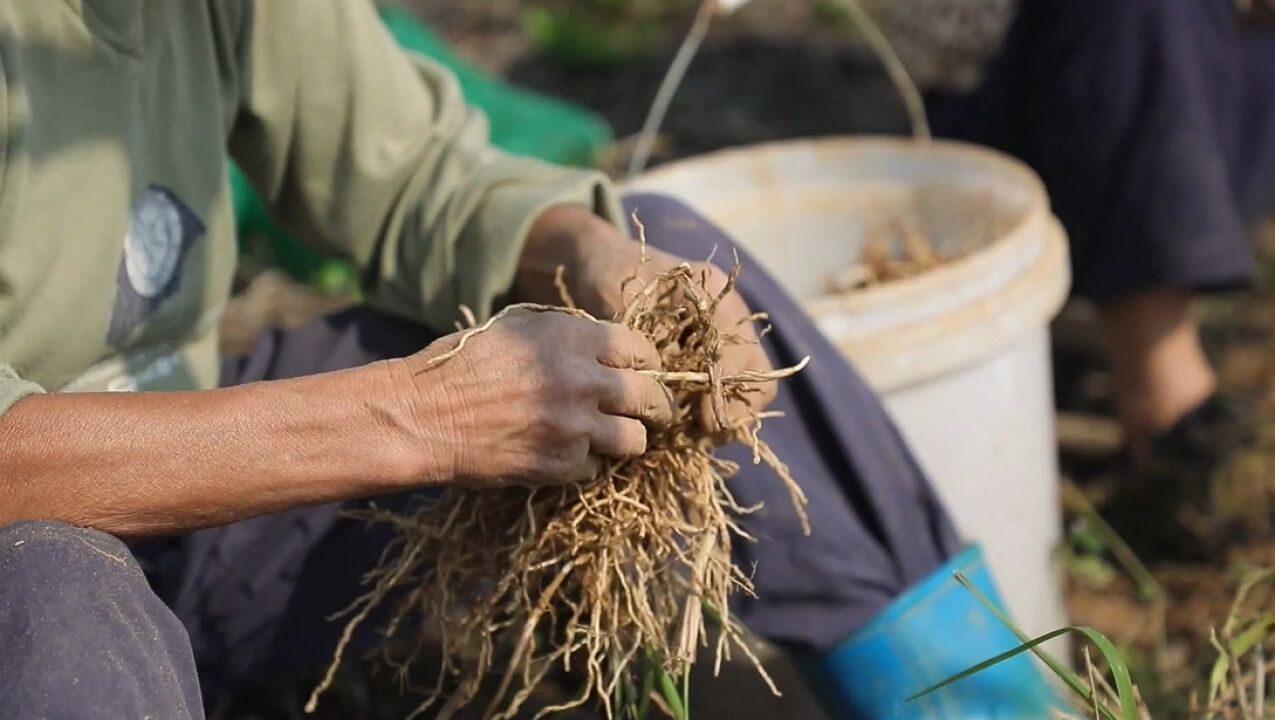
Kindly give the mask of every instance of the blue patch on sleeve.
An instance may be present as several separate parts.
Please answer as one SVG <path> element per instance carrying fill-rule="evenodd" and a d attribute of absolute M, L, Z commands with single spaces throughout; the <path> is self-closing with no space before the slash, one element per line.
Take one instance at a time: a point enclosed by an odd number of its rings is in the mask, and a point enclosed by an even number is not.
<path fill-rule="evenodd" d="M 180 289 L 182 269 L 190 247 L 205 233 L 204 223 L 171 190 L 150 184 L 133 206 L 122 256 L 117 271 L 117 292 L 106 342 L 112 346 L 119 346 L 167 300 Z"/>

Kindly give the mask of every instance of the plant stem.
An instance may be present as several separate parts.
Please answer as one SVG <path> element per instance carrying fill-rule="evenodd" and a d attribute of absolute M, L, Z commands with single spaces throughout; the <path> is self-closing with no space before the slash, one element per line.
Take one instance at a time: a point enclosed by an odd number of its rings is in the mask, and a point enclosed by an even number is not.
<path fill-rule="evenodd" d="M 686 711 L 675 682 L 667 672 L 662 668 L 657 668 L 661 692 L 662 695 L 672 712 L 675 720 L 687 720 Z"/>
<path fill-rule="evenodd" d="M 1159 583 L 1123 538 L 1110 526 L 1084 494 L 1073 484 L 1067 481 L 1062 487 L 1064 502 L 1083 515 L 1105 544 L 1112 555 L 1124 568 L 1136 585 L 1139 600 L 1144 603 L 1159 603 L 1163 598 L 1163 591 Z"/>
<path fill-rule="evenodd" d="M 688 666 L 683 675 L 682 694 L 684 716 L 686 720 L 690 720 L 690 675 L 691 677 L 690 667 Z"/>
<path fill-rule="evenodd" d="M 640 720 L 644 720 L 648 717 L 650 705 L 650 700 L 654 687 L 655 674 L 652 662 L 649 658 L 643 676 L 641 700 L 637 712 L 637 716 Z"/>

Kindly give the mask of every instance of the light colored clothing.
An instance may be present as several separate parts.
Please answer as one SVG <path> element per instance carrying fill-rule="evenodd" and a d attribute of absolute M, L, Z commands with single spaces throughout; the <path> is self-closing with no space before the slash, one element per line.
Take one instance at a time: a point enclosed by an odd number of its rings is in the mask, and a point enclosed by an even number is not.
<path fill-rule="evenodd" d="M 510 288 L 529 225 L 544 208 L 561 203 L 585 204 L 612 221 L 619 220 L 615 196 L 602 176 L 508 156 L 488 146 L 485 118 L 465 106 L 455 81 L 443 68 L 399 51 L 366 0 L 68 0 L 0 5 L 0 149 L 0 414 L 25 394 L 40 390 L 195 389 L 216 385 L 218 320 L 230 290 L 237 252 L 224 161 L 227 146 L 283 227 L 320 250 L 358 265 L 370 305 L 439 327 L 450 327 L 462 303 L 484 316 Z"/>

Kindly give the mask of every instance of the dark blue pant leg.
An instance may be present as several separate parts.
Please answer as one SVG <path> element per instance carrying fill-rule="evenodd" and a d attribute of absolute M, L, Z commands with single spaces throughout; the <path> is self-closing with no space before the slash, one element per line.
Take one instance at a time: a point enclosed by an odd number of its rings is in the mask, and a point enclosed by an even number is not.
<path fill-rule="evenodd" d="M 741 601 L 738 613 L 750 628 L 770 639 L 820 650 L 832 649 L 909 587 L 932 573 L 961 547 L 954 528 L 928 480 L 876 396 L 800 308 L 758 264 L 718 228 L 679 201 L 664 196 L 642 194 L 625 197 L 626 212 L 637 211 L 651 245 L 692 260 L 712 257 L 727 270 L 736 250 L 743 266 L 738 288 L 753 310 L 768 313 L 774 330 L 762 342 L 775 366 L 789 366 L 810 355 L 812 362 L 804 372 L 781 384 L 773 407 L 787 416 L 766 423 L 762 435 L 808 495 L 812 535 L 806 538 L 784 488 L 766 466 L 754 466 L 745 448 L 730 448 L 725 454 L 743 467 L 731 486 L 744 506 L 764 501 L 765 509 L 742 523 L 760 542 L 739 544 L 738 559 L 743 567 L 752 568 L 758 597 Z"/>
<path fill-rule="evenodd" d="M 1275 204 L 1275 33 L 1244 33 L 1233 24 L 1229 3 L 1212 0 L 1032 0 L 1023 4 L 1002 51 L 979 90 L 964 98 L 932 98 L 933 126 L 939 134 L 989 145 L 1019 157 L 1039 173 L 1070 236 L 1075 293 L 1103 303 L 1149 289 L 1216 290 L 1246 284 L 1254 267 L 1249 233 Z"/>
<path fill-rule="evenodd" d="M 197 675 L 186 631 L 155 594 L 125 544 L 110 535 L 51 522 L 24 522 L 0 528 L 0 720 L 130 718 L 199 719 L 204 717 Z"/>

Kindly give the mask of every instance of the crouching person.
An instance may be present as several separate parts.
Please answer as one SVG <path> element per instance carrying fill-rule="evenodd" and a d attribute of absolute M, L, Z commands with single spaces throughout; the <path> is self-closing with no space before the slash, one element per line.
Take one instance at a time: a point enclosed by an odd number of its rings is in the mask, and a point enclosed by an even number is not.
<path fill-rule="evenodd" d="M 381 29 L 370 2 L 243 1 L 119 6 L 25 4 L 0 16 L 8 109 L 0 126 L 7 147 L 0 194 L 0 612 L 0 717 L 201 717 L 207 696 L 322 664 L 340 629 L 325 618 L 347 605 L 390 538 L 341 517 L 350 503 L 378 495 L 400 504 L 441 485 L 560 484 L 587 479 L 600 458 L 641 454 L 647 428 L 666 422 L 670 411 L 662 388 L 640 371 L 660 364 L 648 340 L 622 327 L 556 314 L 516 314 L 471 341 L 455 361 L 422 371 L 458 340 L 429 330 L 449 326 L 462 303 L 483 317 L 508 301 L 553 302 L 557 267 L 578 304 L 605 318 L 624 304 L 620 288 L 642 255 L 624 231 L 625 211 L 604 178 L 505 156 L 487 146 L 482 118 L 467 110 L 451 77 L 403 55 Z M 775 284 L 748 261 L 741 288 L 720 304 L 718 323 L 736 333 L 754 308 L 770 313 L 777 332 L 724 358 L 731 371 L 760 370 L 810 354 L 813 366 L 774 396 L 754 399 L 789 414 L 765 432 L 812 498 L 810 538 L 772 493 L 777 484 L 749 463 L 734 483 L 739 500 L 770 507 L 744 521 L 761 542 L 741 548 L 740 562 L 756 565 L 757 598 L 740 604 L 739 614 L 753 629 L 806 655 L 838 718 L 1043 717 L 1055 700 L 1028 660 L 1005 664 L 914 704 L 905 697 L 1016 643 L 992 624 L 965 621 L 980 609 L 950 578 L 959 568 L 992 590 L 976 549 L 963 551 L 941 506 L 876 399 Z M 270 332 L 247 357 L 218 363 L 215 326 L 229 291 L 235 248 L 222 155 L 226 145 L 286 228 L 361 267 L 368 304 L 291 331 Z M 730 240 L 683 205 L 664 197 L 627 197 L 651 229 L 650 273 L 724 249 Z"/>

